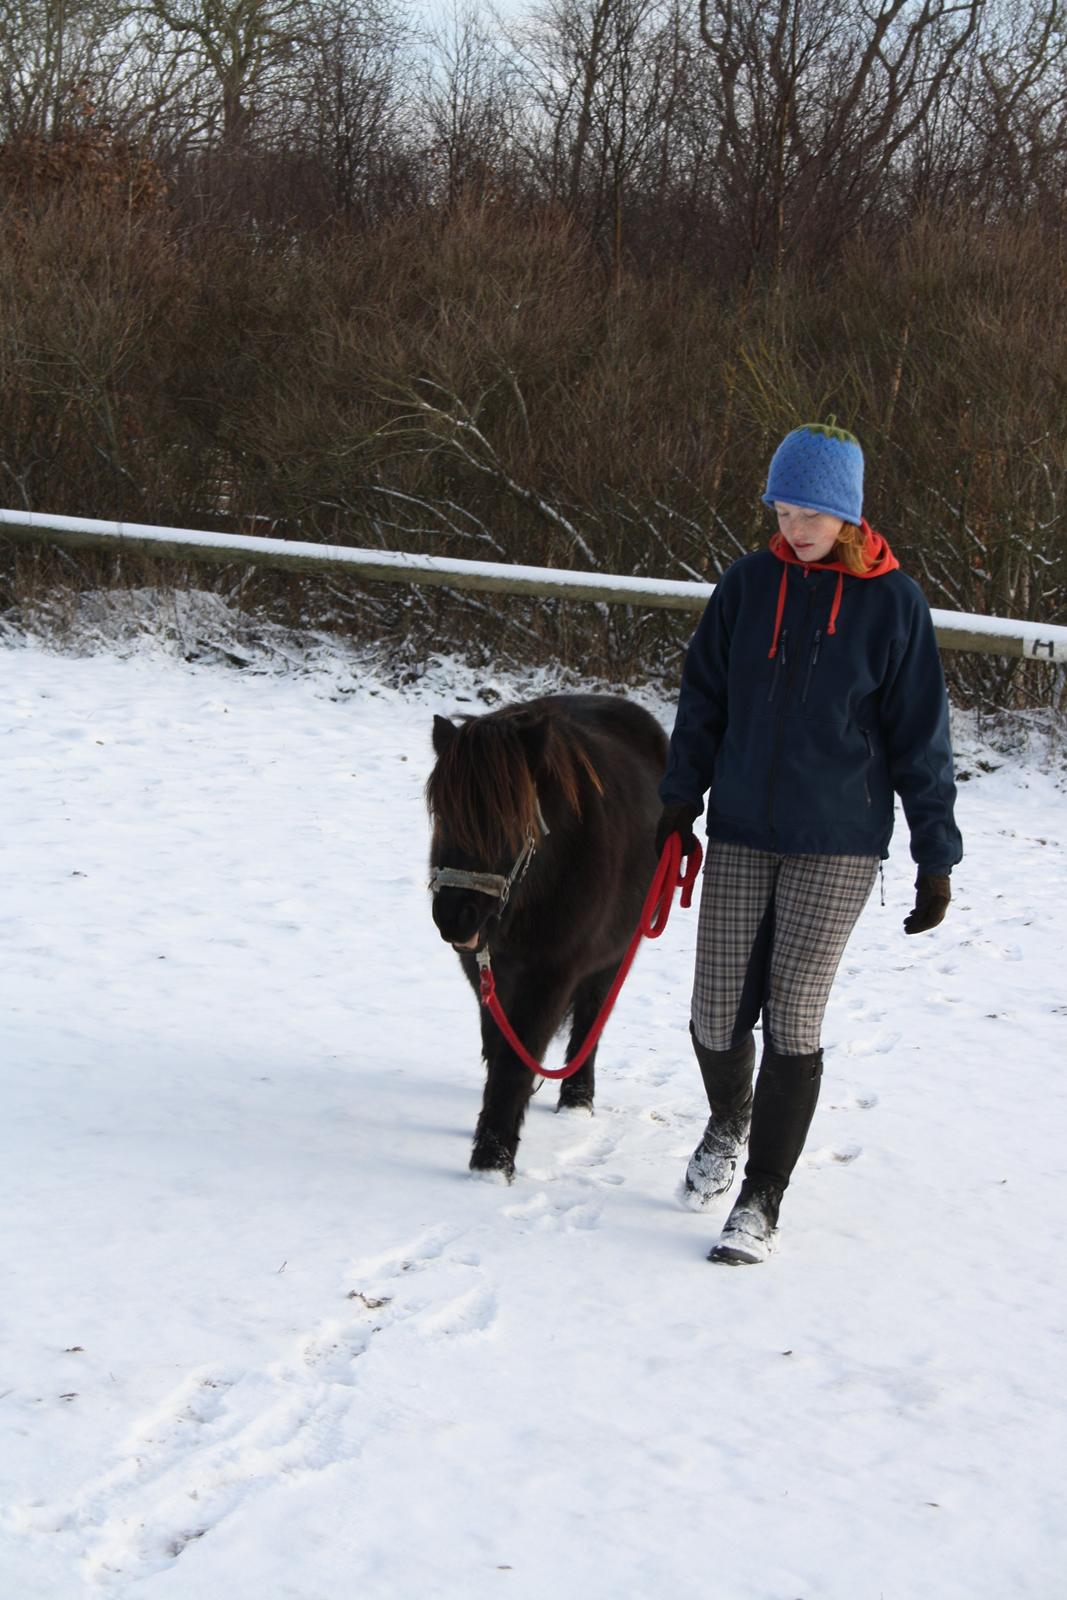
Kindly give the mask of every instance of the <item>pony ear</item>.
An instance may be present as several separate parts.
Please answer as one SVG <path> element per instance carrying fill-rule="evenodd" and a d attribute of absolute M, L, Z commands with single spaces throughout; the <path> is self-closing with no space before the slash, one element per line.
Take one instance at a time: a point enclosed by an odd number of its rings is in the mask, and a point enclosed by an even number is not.
<path fill-rule="evenodd" d="M 434 715 L 432 741 L 434 750 L 437 756 L 442 756 L 447 749 L 458 735 L 459 730 L 446 718 L 439 715 Z"/>
<path fill-rule="evenodd" d="M 516 725 L 516 732 L 523 749 L 528 766 L 532 774 L 536 775 L 542 765 L 548 737 L 548 724 L 545 718 L 539 717 L 521 721 Z"/>

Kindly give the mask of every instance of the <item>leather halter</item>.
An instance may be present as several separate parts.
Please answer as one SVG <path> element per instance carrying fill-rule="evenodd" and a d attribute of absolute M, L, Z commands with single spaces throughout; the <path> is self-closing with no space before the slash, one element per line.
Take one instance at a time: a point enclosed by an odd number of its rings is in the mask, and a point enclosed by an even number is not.
<path fill-rule="evenodd" d="M 532 828 L 508 874 L 485 873 L 446 867 L 432 868 L 428 886 L 434 896 L 443 888 L 462 888 L 500 898 L 502 908 L 507 905 L 512 889 L 526 874 L 537 848 L 537 841 Z M 547 836 L 549 829 L 538 804 L 537 809 L 538 823 L 542 837 Z"/>

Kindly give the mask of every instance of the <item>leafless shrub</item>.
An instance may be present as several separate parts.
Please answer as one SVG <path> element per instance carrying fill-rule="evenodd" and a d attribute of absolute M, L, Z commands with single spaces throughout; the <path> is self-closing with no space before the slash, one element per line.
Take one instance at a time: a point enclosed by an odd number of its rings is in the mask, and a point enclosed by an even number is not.
<path fill-rule="evenodd" d="M 1066 619 L 1067 352 L 1060 310 L 1067 235 L 1067 83 L 1060 2 L 899 3 L 831 13 L 806 1 L 548 0 L 505 30 L 475 10 L 419 43 L 386 0 L 206 7 L 194 0 L 143 5 L 137 37 L 117 32 L 120 7 L 19 7 L 21 33 L 0 40 L 26 58 L 0 114 L 0 500 L 15 506 L 553 565 L 709 579 L 767 535 L 758 491 L 775 440 L 798 420 L 834 414 L 865 441 L 869 509 L 937 606 L 1061 622 Z M 691 622 L 664 614 L 354 589 L 255 577 L 240 597 L 271 615 L 377 633 L 409 660 L 445 640 L 472 650 L 552 655 L 616 674 L 673 667 Z M 957 695 L 987 706 L 1062 695 L 1060 680 L 1007 662 L 952 659 Z M 8 561 L 8 605 L 31 569 Z M 261 52 L 242 55 L 229 11 Z M 69 580 L 100 585 L 91 563 Z"/>

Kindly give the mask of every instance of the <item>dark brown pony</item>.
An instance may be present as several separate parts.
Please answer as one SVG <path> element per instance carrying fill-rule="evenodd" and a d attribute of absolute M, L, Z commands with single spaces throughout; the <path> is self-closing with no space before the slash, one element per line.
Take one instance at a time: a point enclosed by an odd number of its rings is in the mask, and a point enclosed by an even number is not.
<path fill-rule="evenodd" d="M 638 920 L 655 867 L 654 832 L 660 808 L 656 790 L 665 765 L 666 737 L 653 716 L 622 698 L 592 695 L 553 695 L 465 720 L 459 728 L 441 716 L 434 719 L 433 744 L 438 759 L 425 788 L 433 823 L 431 858 L 434 920 L 443 938 L 455 946 L 465 974 L 478 993 L 477 952 L 491 946 L 498 996 L 522 1043 L 539 1060 L 568 1016 L 571 1020 L 569 1054 L 574 1054 L 595 1018 Z M 520 1127 L 535 1080 L 482 1009 L 482 1049 L 488 1075 L 469 1165 L 513 1177 Z M 562 1082 L 558 1107 L 593 1106 L 595 1050 L 577 1074 Z"/>

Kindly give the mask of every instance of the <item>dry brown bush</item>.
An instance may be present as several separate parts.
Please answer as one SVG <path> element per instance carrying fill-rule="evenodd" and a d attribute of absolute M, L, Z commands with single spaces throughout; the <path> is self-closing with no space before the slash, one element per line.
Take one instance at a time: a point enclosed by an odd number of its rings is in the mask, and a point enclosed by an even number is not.
<path fill-rule="evenodd" d="M 1067 335 L 1058 314 L 1065 253 L 1061 236 L 1032 224 L 915 221 L 890 248 L 854 242 L 818 274 L 786 269 L 773 283 L 719 291 L 672 267 L 609 285 L 586 235 L 557 208 L 469 202 L 395 218 L 375 229 L 264 234 L 189 223 L 162 209 L 123 212 L 57 195 L 19 229 L 0 228 L 0 501 L 11 506 L 617 572 L 709 577 L 768 534 L 759 492 L 774 442 L 797 421 L 834 414 L 861 436 L 868 454 L 868 509 L 937 606 L 1067 622 L 1067 566 L 1062 516 L 1067 482 Z M 675 669 L 692 618 L 554 603 L 487 605 L 470 596 L 358 591 L 256 578 L 244 586 L 245 599 L 377 634 L 414 653 L 436 646 L 555 658 L 614 676 Z M 958 693 L 994 703 L 1057 693 L 1056 678 L 971 658 L 952 662 Z"/>

